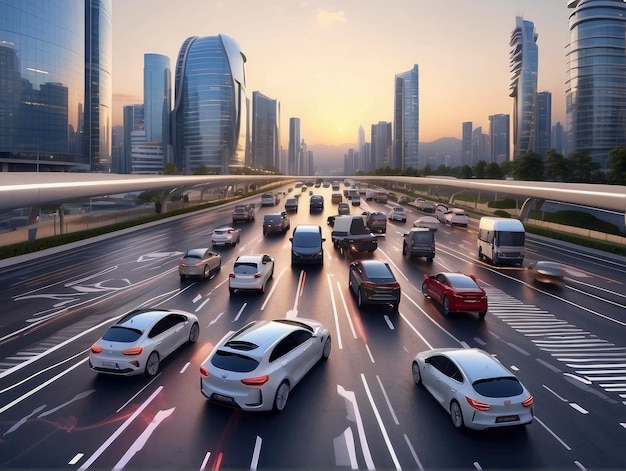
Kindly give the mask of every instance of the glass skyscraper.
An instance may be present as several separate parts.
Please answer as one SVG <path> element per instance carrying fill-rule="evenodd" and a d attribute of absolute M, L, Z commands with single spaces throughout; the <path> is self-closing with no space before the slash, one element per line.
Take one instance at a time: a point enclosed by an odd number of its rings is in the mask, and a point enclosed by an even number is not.
<path fill-rule="evenodd" d="M 278 169 L 280 165 L 280 104 L 278 100 L 270 98 L 257 91 L 254 91 L 252 102 L 253 115 L 250 163 L 251 167 L 270 169 Z"/>
<path fill-rule="evenodd" d="M 489 163 L 495 163 L 499 164 L 510 160 L 510 118 L 508 114 L 497 114 L 489 116 L 489 135 L 490 159 Z"/>
<path fill-rule="evenodd" d="M 567 48 L 568 77 L 566 83 L 566 128 L 569 136 L 568 151 L 588 151 L 593 160 L 605 168 L 608 154 L 614 147 L 626 145 L 626 3 L 622 0 L 570 0 L 567 5 L 572 11 L 569 16 L 570 39 Z"/>
<path fill-rule="evenodd" d="M 302 168 L 300 124 L 300 119 L 296 117 L 292 117 L 289 121 L 289 130 L 288 153 L 288 175 L 301 175 Z"/>
<path fill-rule="evenodd" d="M 512 32 L 510 41 L 511 51 L 511 68 L 512 76 L 510 88 L 510 96 L 514 99 L 513 120 L 513 134 L 514 158 L 528 153 L 536 151 L 536 117 L 537 95 L 538 61 L 538 48 L 536 42 L 538 37 L 534 27 L 534 23 L 517 16 L 516 21 L 516 26 Z"/>
<path fill-rule="evenodd" d="M 394 150 L 392 168 L 404 170 L 408 168 L 418 169 L 419 127 L 419 82 L 418 65 L 416 64 L 411 70 L 395 75 L 394 111 Z"/>
<path fill-rule="evenodd" d="M 237 43 L 225 34 L 211 37 L 190 37 L 182 44 L 177 60 L 175 72 L 175 95 L 172 116 L 174 159 L 179 169 L 185 174 L 193 173 L 198 167 L 203 166 L 214 169 L 226 174 L 235 168 L 243 166 L 246 148 L 246 133 L 248 118 L 245 65 L 246 57 Z"/>
<path fill-rule="evenodd" d="M 85 98 L 85 0 L 0 0 L 0 171 L 42 171 L 89 170 L 89 162 L 84 153 L 82 139 Z"/>
<path fill-rule="evenodd" d="M 546 91 L 537 93 L 536 132 L 536 153 L 543 158 L 552 147 L 551 141 L 552 115 L 552 96 L 550 92 L 544 92 Z"/>
<path fill-rule="evenodd" d="M 171 75 L 170 58 L 162 54 L 144 54 L 144 117 L 146 136 L 146 142 L 156 143 L 159 142 L 163 144 L 164 151 L 163 155 L 167 155 L 166 151 L 169 144 L 169 118 L 171 110 Z"/>

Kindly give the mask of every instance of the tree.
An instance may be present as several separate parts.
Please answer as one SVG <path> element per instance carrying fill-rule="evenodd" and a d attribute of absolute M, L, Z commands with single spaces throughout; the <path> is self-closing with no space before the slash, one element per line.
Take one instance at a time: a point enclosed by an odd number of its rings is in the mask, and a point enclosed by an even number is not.
<path fill-rule="evenodd" d="M 600 169 L 600 164 L 593 162 L 592 158 L 589 152 L 585 151 L 574 151 L 567 159 L 567 165 L 570 173 L 568 181 L 582 183 L 588 183 L 593 181 L 597 177 L 597 173 Z"/>
<path fill-rule="evenodd" d="M 567 181 L 570 173 L 568 167 L 565 157 L 554 149 L 550 149 L 546 154 L 545 167 L 545 176 L 547 180 L 560 181 Z"/>
<path fill-rule="evenodd" d="M 607 166 L 609 171 L 608 177 L 610 183 L 626 185 L 626 147 L 622 146 L 613 149 L 608 156 Z"/>
<path fill-rule="evenodd" d="M 529 152 L 517 158 L 513 162 L 513 175 L 515 179 L 522 180 L 529 180 L 540 181 L 543 179 L 544 169 L 544 163 L 542 158 L 536 152 Z"/>
<path fill-rule="evenodd" d="M 175 163 L 169 162 L 171 163 L 166 163 L 163 169 L 162 174 L 167 175 L 180 175 L 180 173 Z"/>
<path fill-rule="evenodd" d="M 479 179 L 485 178 L 485 170 L 487 163 L 483 160 L 479 160 L 472 168 L 473 174 L 476 178 L 481 178 Z"/>
<path fill-rule="evenodd" d="M 513 169 L 513 162 L 508 160 L 500 163 L 499 165 L 503 176 L 507 176 L 512 175 Z"/>
<path fill-rule="evenodd" d="M 472 177 L 473 173 L 472 174 L 472 169 L 469 165 L 465 164 L 460 168 L 459 173 L 459 177 L 463 179 L 468 179 Z"/>
<path fill-rule="evenodd" d="M 487 164 L 484 170 L 484 177 L 482 178 L 493 179 L 501 179 L 503 176 L 501 166 L 494 162 Z"/>

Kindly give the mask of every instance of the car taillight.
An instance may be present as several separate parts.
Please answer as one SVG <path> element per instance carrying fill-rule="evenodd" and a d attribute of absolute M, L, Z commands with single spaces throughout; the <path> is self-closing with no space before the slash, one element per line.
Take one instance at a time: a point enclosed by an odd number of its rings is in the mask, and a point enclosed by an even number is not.
<path fill-rule="evenodd" d="M 261 278 L 262 274 L 261 276 L 261 273 L 256 273 L 254 276 L 254 278 Z"/>
<path fill-rule="evenodd" d="M 209 377 L 209 373 L 207 368 L 203 366 L 200 367 L 200 372 L 201 376 L 208 378 Z"/>
<path fill-rule="evenodd" d="M 529 407 L 533 405 L 534 401 L 534 397 L 531 395 L 521 403 L 525 407 Z"/>
<path fill-rule="evenodd" d="M 91 347 L 91 352 L 95 354 L 98 354 L 102 352 L 103 351 L 102 347 L 99 346 L 95 344 L 94 343 Z"/>
<path fill-rule="evenodd" d="M 376 284 L 371 282 L 362 282 L 361 286 L 365 289 L 374 289 L 376 288 Z"/>
<path fill-rule="evenodd" d="M 486 411 L 490 409 L 490 405 L 489 404 L 478 401 L 466 396 L 466 399 L 469 405 L 476 409 L 480 411 Z"/>
<path fill-rule="evenodd" d="M 234 273 L 230 273 L 229 276 L 229 278 L 234 278 L 236 277 Z"/>
<path fill-rule="evenodd" d="M 139 355 L 142 353 L 143 349 L 143 347 L 133 347 L 126 349 L 122 350 L 122 353 L 125 355 Z"/>
<path fill-rule="evenodd" d="M 269 375 L 265 375 L 257 377 L 243 379 L 240 381 L 244 384 L 250 386 L 261 386 L 265 384 L 269 379 Z"/>

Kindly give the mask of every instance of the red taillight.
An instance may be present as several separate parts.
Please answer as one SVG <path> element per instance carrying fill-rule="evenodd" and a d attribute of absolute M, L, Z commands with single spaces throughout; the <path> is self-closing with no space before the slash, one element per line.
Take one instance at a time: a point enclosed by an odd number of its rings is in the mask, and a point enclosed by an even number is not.
<path fill-rule="evenodd" d="M 230 273 L 229 276 L 229 278 L 234 278 L 236 277 L 234 273 Z"/>
<path fill-rule="evenodd" d="M 208 378 L 209 377 L 209 373 L 207 368 L 203 366 L 200 367 L 200 372 L 201 376 Z"/>
<path fill-rule="evenodd" d="M 466 399 L 469 405 L 476 409 L 480 411 L 486 411 L 490 409 L 490 405 L 489 404 L 478 401 L 466 396 Z"/>
<path fill-rule="evenodd" d="M 254 276 L 254 278 L 259 279 L 257 278 L 261 278 L 262 274 L 261 276 L 261 273 L 256 273 Z"/>
<path fill-rule="evenodd" d="M 531 395 L 521 403 L 525 407 L 529 407 L 533 405 L 534 401 L 534 397 Z"/>
<path fill-rule="evenodd" d="M 369 289 L 371 290 L 376 288 L 376 284 L 375 284 L 371 282 L 362 282 L 361 286 L 365 289 Z"/>
<path fill-rule="evenodd" d="M 122 350 L 122 353 L 125 355 L 139 355 L 142 353 L 143 349 L 143 347 L 133 347 L 131 348 L 130 348 Z"/>
<path fill-rule="evenodd" d="M 265 375 L 257 377 L 243 379 L 240 381 L 244 384 L 250 386 L 261 386 L 266 383 L 269 379 L 269 375 Z"/>
<path fill-rule="evenodd" d="M 102 352 L 103 351 L 102 347 L 99 346 L 95 344 L 94 343 L 91 347 L 91 352 L 95 354 L 98 354 Z"/>

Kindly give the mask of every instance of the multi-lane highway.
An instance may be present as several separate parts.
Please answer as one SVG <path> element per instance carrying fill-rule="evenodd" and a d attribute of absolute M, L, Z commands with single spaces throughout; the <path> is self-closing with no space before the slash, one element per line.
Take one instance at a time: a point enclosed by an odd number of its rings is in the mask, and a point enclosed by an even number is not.
<path fill-rule="evenodd" d="M 0 268 L 0 467 L 9 469 L 34 468 L 77 469 L 328 469 L 502 469 L 506 468 L 615 469 L 626 467 L 626 267 L 625 260 L 528 236 L 525 267 L 493 267 L 477 260 L 475 219 L 468 228 L 440 227 L 436 235 L 437 253 L 433 263 L 402 257 L 402 234 L 420 214 L 410 208 L 408 223 L 390 222 L 376 252 L 364 256 L 389 261 L 404 291 L 398 314 L 384 308 L 359 310 L 348 289 L 347 266 L 353 255 L 342 255 L 332 247 L 326 218 L 337 210 L 330 202 L 331 189 L 314 189 L 326 199 L 324 213 L 309 215 L 307 191 L 301 195 L 299 213 L 290 215 L 292 229 L 298 224 L 320 224 L 326 237 L 323 267 L 291 267 L 289 235 L 262 236 L 262 215 L 282 209 L 284 199 L 275 207 L 258 207 L 255 223 L 241 223 L 241 243 L 233 248 L 217 248 L 223 257 L 223 269 L 210 280 L 179 280 L 177 262 L 187 248 L 209 246 L 213 229 L 231 222 L 231 204 L 41 256 Z M 209 403 L 201 396 L 199 365 L 225 333 L 240 328 L 251 320 L 300 315 L 324 322 L 334 339 L 329 361 L 318 363 L 293 391 L 282 413 L 246 413 Z M 455 431 L 449 416 L 424 389 L 413 384 L 410 362 L 418 351 L 437 347 L 480 347 L 497 356 L 504 365 L 513 370 L 535 397 L 535 422 L 519 430 Z M 116 318 L 137 307 L 169 307 L 196 313 L 201 323 L 200 339 L 166 358 L 156 378 L 100 376 L 87 366 L 88 349 Z M 443 315 L 441 308 L 421 294 L 422 274 L 453 270 L 475 274 L 489 294 L 489 311 L 484 321 L 471 314 Z M 267 253 L 275 258 L 275 274 L 264 294 L 228 294 L 228 274 L 238 254 Z M 568 284 L 558 290 L 535 285 L 528 264 L 535 260 L 556 260 L 566 267 Z M 388 205 L 363 201 L 360 210 L 390 210 Z"/>

